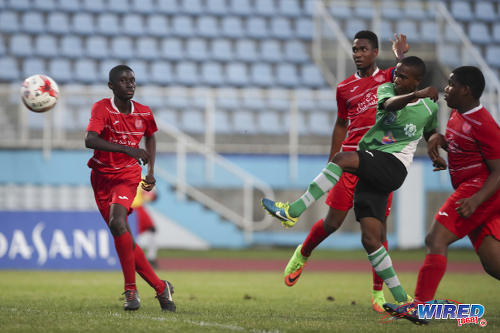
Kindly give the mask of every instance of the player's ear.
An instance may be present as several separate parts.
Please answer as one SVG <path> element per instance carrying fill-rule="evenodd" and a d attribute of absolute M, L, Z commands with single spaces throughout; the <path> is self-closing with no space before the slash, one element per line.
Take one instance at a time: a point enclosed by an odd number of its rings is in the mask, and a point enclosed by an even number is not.
<path fill-rule="evenodd" d="M 113 85 L 111 81 L 108 81 L 108 85 L 109 89 L 113 90 Z"/>

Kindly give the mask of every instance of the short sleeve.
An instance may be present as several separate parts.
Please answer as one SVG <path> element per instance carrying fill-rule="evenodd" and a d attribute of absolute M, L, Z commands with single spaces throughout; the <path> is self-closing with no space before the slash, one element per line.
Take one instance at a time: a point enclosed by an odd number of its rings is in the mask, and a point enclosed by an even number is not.
<path fill-rule="evenodd" d="M 379 86 L 377 90 L 377 109 L 379 110 L 383 110 L 383 103 L 388 99 L 394 96 L 395 96 L 394 85 L 391 83 L 387 83 Z"/>
<path fill-rule="evenodd" d="M 146 137 L 150 137 L 151 136 L 158 130 L 157 125 L 154 118 L 153 114 L 149 109 L 150 113 L 150 117 L 149 115 L 147 121 L 147 126 L 144 134 Z"/>
<path fill-rule="evenodd" d="M 345 99 L 343 98 L 339 88 L 337 85 L 336 95 L 337 107 L 337 116 L 343 119 L 347 119 L 348 118 L 348 114 L 347 110 L 346 103 Z"/>
<path fill-rule="evenodd" d="M 91 111 L 91 115 L 86 131 L 92 131 L 96 132 L 100 134 L 103 130 L 105 125 L 105 112 L 104 114 L 103 110 L 102 106 L 101 108 L 99 103 L 95 103 L 92 108 Z"/>
<path fill-rule="evenodd" d="M 500 141 L 500 129 L 498 125 L 488 112 L 488 116 L 486 119 L 482 119 L 482 122 L 480 126 L 474 126 L 474 136 L 476 140 L 479 144 L 481 152 L 484 158 L 491 160 L 500 158 L 500 145 L 498 144 Z"/>
<path fill-rule="evenodd" d="M 429 133 L 437 128 L 438 120 L 437 118 L 438 108 L 437 104 L 433 102 L 430 102 L 431 116 L 425 126 L 423 132 L 425 133 Z"/>
<path fill-rule="evenodd" d="M 385 70 L 384 69 L 384 74 L 386 82 L 393 82 L 394 74 L 394 72 L 396 67 L 391 67 Z"/>

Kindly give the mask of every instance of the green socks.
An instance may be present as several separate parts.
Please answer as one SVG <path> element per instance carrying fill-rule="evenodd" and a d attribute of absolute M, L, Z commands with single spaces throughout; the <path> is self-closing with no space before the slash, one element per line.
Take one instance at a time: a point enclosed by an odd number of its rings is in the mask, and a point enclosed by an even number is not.
<path fill-rule="evenodd" d="M 398 302 L 407 302 L 407 295 L 405 291 L 402 287 L 398 278 L 394 270 L 392 264 L 392 260 L 383 245 L 378 250 L 368 255 L 368 259 L 380 278 L 382 278 L 387 286 L 390 290 L 394 298 Z"/>
<path fill-rule="evenodd" d="M 306 192 L 297 200 L 290 204 L 288 213 L 293 217 L 297 217 L 301 215 L 308 207 L 322 196 L 332 188 L 337 182 L 341 175 L 343 171 L 337 164 L 330 162 L 313 181 L 309 186 Z"/>

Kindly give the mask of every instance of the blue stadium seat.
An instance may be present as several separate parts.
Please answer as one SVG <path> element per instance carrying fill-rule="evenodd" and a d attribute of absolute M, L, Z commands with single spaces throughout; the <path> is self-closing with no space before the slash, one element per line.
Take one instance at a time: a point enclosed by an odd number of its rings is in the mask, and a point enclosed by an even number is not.
<path fill-rule="evenodd" d="M 402 18 L 403 14 L 403 12 L 401 8 L 400 1 L 396 1 L 390 0 L 389 1 L 385 0 L 383 3 L 383 8 L 381 11 L 382 17 L 387 19 L 391 19 L 393 20 Z"/>
<path fill-rule="evenodd" d="M 38 33 L 43 33 L 45 30 L 45 26 L 43 16 L 41 12 L 37 12 L 29 11 L 31 12 L 27 12 L 23 13 L 21 21 L 21 31 L 37 34 Z"/>
<path fill-rule="evenodd" d="M 279 15 L 280 15 L 293 18 L 297 18 L 301 16 L 302 14 L 302 9 L 300 8 L 300 4 L 299 0 L 290 0 L 288 1 L 278 1 L 278 11 Z"/>
<path fill-rule="evenodd" d="M 242 105 L 244 109 L 246 109 L 258 111 L 263 111 L 266 105 L 266 102 L 264 98 L 263 92 L 261 89 L 249 88 L 248 89 L 244 89 L 242 93 Z"/>
<path fill-rule="evenodd" d="M 72 31 L 78 34 L 87 35 L 93 35 L 95 31 L 94 25 L 94 20 L 91 14 L 84 12 L 78 12 L 74 14 L 72 22 Z"/>
<path fill-rule="evenodd" d="M 35 37 L 35 51 L 34 51 L 37 56 L 46 57 L 53 57 L 58 56 L 59 52 L 56 39 L 54 35 L 49 35 L 43 34 L 45 35 L 39 35 Z"/>
<path fill-rule="evenodd" d="M 48 68 L 49 70 L 49 74 L 56 82 L 61 83 L 67 83 L 76 79 L 73 73 L 69 59 L 63 58 L 54 58 L 49 60 Z"/>
<path fill-rule="evenodd" d="M 22 69 L 23 78 L 24 77 L 26 77 L 37 74 L 46 74 L 46 70 L 44 61 L 42 59 L 38 58 L 27 58 L 23 60 Z"/>
<path fill-rule="evenodd" d="M 224 80 L 222 67 L 220 63 L 214 62 L 204 62 L 201 66 L 201 83 L 213 86 L 220 86 L 224 84 Z"/>
<path fill-rule="evenodd" d="M 0 57 L 0 68 L 2 68 L 2 70 L 0 70 L 0 81 L 14 81 L 19 79 L 20 75 L 16 59 L 12 57 Z"/>
<path fill-rule="evenodd" d="M 218 109 L 233 110 L 239 108 L 241 104 L 239 97 L 238 92 L 235 88 L 221 88 L 216 90 L 216 108 Z"/>
<path fill-rule="evenodd" d="M 289 111 L 290 109 L 290 95 L 288 90 L 280 89 L 272 89 L 268 91 L 268 107 L 273 110 L 282 111 Z"/>
<path fill-rule="evenodd" d="M 80 8 L 80 4 L 79 0 L 65 0 L 63 1 L 59 1 L 58 6 L 58 10 L 62 10 L 63 11 L 72 13 L 79 12 Z"/>
<path fill-rule="evenodd" d="M 134 72 L 137 84 L 142 85 L 147 83 L 150 79 L 150 75 L 147 62 L 146 62 L 142 60 L 131 59 L 127 64 Z"/>
<path fill-rule="evenodd" d="M 155 114 L 155 119 L 158 119 L 159 121 L 167 123 L 178 128 L 179 126 L 178 116 L 176 110 L 168 109 L 159 109 Z"/>
<path fill-rule="evenodd" d="M 238 110 L 233 112 L 233 127 L 234 133 L 241 134 L 248 134 L 252 135 L 257 134 L 257 130 L 254 115 L 251 111 L 242 110 Z"/>
<path fill-rule="evenodd" d="M 297 123 L 298 131 L 299 135 L 303 135 L 308 134 L 308 127 L 305 114 L 306 113 L 300 112 L 297 115 Z M 289 114 L 284 114 L 284 121 L 285 131 L 288 132 L 290 131 L 291 115 Z"/>
<path fill-rule="evenodd" d="M 75 58 L 82 57 L 83 55 L 83 43 L 81 38 L 75 35 L 65 35 L 67 36 L 63 36 L 60 40 L 60 42 L 61 48 L 60 46 L 62 56 L 70 58 Z"/>
<path fill-rule="evenodd" d="M 132 4 L 131 8 L 132 8 L 131 12 L 135 13 L 146 14 L 152 14 L 157 12 L 157 7 L 153 0 L 132 0 Z"/>
<path fill-rule="evenodd" d="M 496 68 L 500 68 L 500 46 L 491 46 L 486 49 L 486 60 L 488 64 Z"/>
<path fill-rule="evenodd" d="M 500 23 L 495 23 L 493 26 L 493 32 L 492 36 L 493 40 L 497 43 L 500 43 Z"/>
<path fill-rule="evenodd" d="M 329 114 L 327 112 L 323 112 L 317 111 L 319 112 L 311 112 L 309 115 L 309 126 L 308 130 L 312 135 L 328 136 L 332 134 L 333 127 L 332 123 L 329 118 Z"/>
<path fill-rule="evenodd" d="M 255 40 L 249 39 L 238 39 L 237 41 L 236 39 L 236 44 L 235 59 L 239 61 L 251 62 L 255 62 L 258 61 L 258 57 L 256 44 Z"/>
<path fill-rule="evenodd" d="M 334 18 L 341 19 L 351 19 L 354 17 L 353 12 L 351 8 L 347 3 L 341 2 L 334 6 L 330 6 L 328 7 L 331 14 Z"/>
<path fill-rule="evenodd" d="M 47 31 L 54 34 L 63 35 L 69 33 L 70 29 L 69 19 L 69 15 L 63 12 L 55 12 L 47 14 Z"/>
<path fill-rule="evenodd" d="M 205 86 L 198 86 L 191 89 L 191 103 L 192 107 L 199 108 L 201 109 L 206 108 L 207 102 L 207 98 L 210 94 L 211 96 L 211 89 L 210 89 Z"/>
<path fill-rule="evenodd" d="M 89 12 L 96 13 L 101 13 L 106 12 L 106 5 L 104 4 L 104 0 L 82 0 L 82 9 Z"/>
<path fill-rule="evenodd" d="M 275 16 L 277 13 L 277 11 L 274 5 L 274 1 L 264 0 L 255 0 L 254 8 L 255 12 L 255 14 L 264 16 L 271 17 Z"/>
<path fill-rule="evenodd" d="M 131 36 L 138 37 L 143 35 L 144 33 L 144 24 L 143 20 L 141 16 L 137 14 L 128 14 L 124 16 L 123 15 L 122 28 L 122 33 L 124 33 Z"/>
<path fill-rule="evenodd" d="M 21 11 L 25 11 L 30 9 L 31 7 L 31 1 L 29 0 L 7 0 L 6 7 L 7 8 L 16 9 L 14 10 Z"/>
<path fill-rule="evenodd" d="M 311 18 L 298 18 L 295 22 L 295 36 L 301 39 L 308 40 L 312 40 L 314 31 L 314 26 Z"/>
<path fill-rule="evenodd" d="M 205 39 L 199 38 L 191 38 L 187 40 L 186 47 L 186 51 L 185 55 L 187 59 L 197 61 L 202 61 L 207 59 L 208 57 L 208 51 L 207 42 Z"/>
<path fill-rule="evenodd" d="M 297 73 L 297 69 L 296 66 L 288 63 L 281 63 L 277 65 L 276 80 L 277 83 L 282 86 L 291 88 L 299 86 L 299 77 Z"/>
<path fill-rule="evenodd" d="M 13 35 L 10 39 L 10 53 L 15 56 L 24 57 L 30 56 L 34 53 L 33 52 L 31 41 L 31 37 L 29 35 L 23 34 L 15 34 L 17 35 Z"/>
<path fill-rule="evenodd" d="M 172 86 L 174 87 L 169 87 L 168 94 L 169 92 L 167 99 L 166 98 L 167 105 L 173 108 L 180 109 L 184 109 L 190 106 L 190 102 L 188 98 L 188 93 L 186 88 L 185 87 L 177 86 Z"/>
<path fill-rule="evenodd" d="M 211 0 L 206 2 L 206 7 L 205 12 L 212 15 L 221 16 L 227 15 L 227 5 L 225 0 Z"/>
<path fill-rule="evenodd" d="M 443 63 L 452 67 L 456 67 L 460 65 L 460 54 L 459 50 L 455 45 L 445 44 L 446 45 L 441 45 L 438 49 L 438 59 Z"/>
<path fill-rule="evenodd" d="M 363 2 L 354 6 L 353 16 L 357 18 L 360 18 L 369 20 L 373 18 L 375 14 L 375 8 L 373 4 L 369 2 Z"/>
<path fill-rule="evenodd" d="M 288 19 L 284 17 L 275 17 L 270 20 L 271 28 L 271 36 L 280 39 L 289 39 L 293 37 L 293 31 L 291 25 L 290 19 Z"/>
<path fill-rule="evenodd" d="M 170 84 L 172 81 L 173 75 L 172 66 L 170 62 L 162 61 L 154 61 L 151 66 L 151 79 L 152 83 L 156 84 L 165 85 Z"/>
<path fill-rule="evenodd" d="M 310 17 L 314 15 L 315 13 L 316 7 L 316 1 L 314 0 L 304 0 L 303 2 L 304 14 Z"/>
<path fill-rule="evenodd" d="M 214 16 L 200 16 L 197 20 L 196 32 L 199 36 L 207 38 L 214 38 L 219 36 L 219 30 L 216 17 Z"/>
<path fill-rule="evenodd" d="M 317 99 L 318 110 L 329 111 L 337 111 L 337 106 L 335 92 L 333 89 L 321 89 L 316 92 Z"/>
<path fill-rule="evenodd" d="M 471 22 L 469 25 L 469 34 L 468 34 L 470 39 L 473 43 L 482 44 L 487 44 L 492 42 L 492 37 L 489 32 L 489 30 L 486 24 L 481 22 Z"/>
<path fill-rule="evenodd" d="M 108 0 L 107 10 L 110 12 L 118 14 L 123 14 L 128 12 L 129 8 L 129 1 L 127 0 Z"/>
<path fill-rule="evenodd" d="M 92 58 L 99 59 L 104 59 L 108 57 L 109 55 L 109 50 L 107 41 L 105 37 L 99 36 L 92 36 L 86 39 L 86 55 L 87 55 Z"/>
<path fill-rule="evenodd" d="M 233 63 L 229 63 L 226 67 L 226 81 L 230 84 L 236 86 L 244 86 L 248 85 L 249 81 L 247 69 L 245 64 L 243 63 L 239 63 L 235 62 Z"/>
<path fill-rule="evenodd" d="M 147 17 L 146 21 L 145 32 L 146 34 L 157 37 L 165 37 L 169 32 L 167 17 L 164 15 L 158 14 L 154 14 L 152 15 Z"/>
<path fill-rule="evenodd" d="M 189 37 L 193 35 L 195 31 L 192 17 L 184 15 L 180 15 L 178 16 L 174 16 L 172 19 L 172 31 L 171 31 L 174 36 L 184 37 L 185 38 Z"/>
<path fill-rule="evenodd" d="M 282 61 L 283 57 L 280 44 L 277 40 L 265 40 L 261 42 L 260 59 L 264 61 L 273 62 L 278 62 Z"/>
<path fill-rule="evenodd" d="M 290 62 L 297 63 L 304 63 L 309 61 L 310 59 L 308 54 L 305 48 L 303 43 L 297 40 L 293 40 L 285 42 L 284 49 L 285 49 L 284 54 L 286 60 Z"/>
<path fill-rule="evenodd" d="M 257 128 L 258 132 L 265 134 L 272 135 L 281 135 L 287 132 L 286 131 L 284 124 L 280 119 L 280 115 L 278 112 L 266 110 L 257 114 Z"/>
<path fill-rule="evenodd" d="M 392 21 L 387 20 L 383 20 L 380 25 L 380 28 L 381 30 L 378 37 L 380 41 L 386 41 L 394 38 L 393 36 L 395 32 L 395 31 L 392 25 Z"/>
<path fill-rule="evenodd" d="M 489 22 L 493 22 L 497 21 L 499 16 L 497 15 L 495 10 L 493 1 L 480 1 L 475 3 L 475 17 L 481 21 Z"/>
<path fill-rule="evenodd" d="M 323 87 L 327 84 L 326 83 L 322 76 L 320 71 L 317 66 L 313 63 L 309 63 L 302 66 L 301 75 L 301 83 L 309 87 L 316 88 Z"/>
<path fill-rule="evenodd" d="M 178 14 L 180 10 L 177 0 L 157 0 L 157 4 L 155 8 L 159 13 L 170 15 L 178 15 Z"/>
<path fill-rule="evenodd" d="M 33 8 L 38 11 L 49 12 L 50 12 L 56 9 L 56 7 L 55 0 L 32 0 L 32 8 Z"/>
<path fill-rule="evenodd" d="M 422 1 L 406 0 L 403 6 L 403 16 L 412 19 L 414 19 L 419 21 L 430 18 L 429 17 L 424 7 L 424 2 Z"/>
<path fill-rule="evenodd" d="M 233 53 L 231 45 L 231 42 L 227 39 L 217 39 L 212 41 L 211 50 L 212 58 L 219 61 L 231 61 L 233 58 Z"/>
<path fill-rule="evenodd" d="M 405 20 L 400 20 L 396 22 L 396 28 L 394 32 L 401 33 L 405 34 L 407 36 L 407 40 L 410 42 L 420 42 L 421 37 L 418 31 L 416 21 L 407 19 L 403 19 Z M 392 35 L 390 40 L 394 39 Z"/>
<path fill-rule="evenodd" d="M 243 23 L 241 19 L 239 17 L 235 16 L 228 16 L 222 18 L 221 27 L 221 33 L 224 37 L 233 38 L 242 38 L 244 35 Z"/>
<path fill-rule="evenodd" d="M 1 56 L 5 54 L 6 54 L 6 45 L 4 39 L 2 35 L 0 35 L 0 56 Z"/>
<path fill-rule="evenodd" d="M 229 10 L 232 14 L 240 16 L 251 16 L 253 13 L 253 9 L 251 5 L 250 0 L 229 0 Z"/>
<path fill-rule="evenodd" d="M 365 21 L 364 21 L 360 19 L 350 19 L 346 21 L 346 25 L 345 32 L 348 38 L 352 40 L 357 32 L 361 31 L 362 30 L 366 30 L 368 27 Z"/>
<path fill-rule="evenodd" d="M 110 55 L 115 58 L 122 59 L 130 59 L 134 57 L 135 50 L 132 44 L 132 40 L 128 37 L 123 36 L 111 39 Z"/>
<path fill-rule="evenodd" d="M 136 48 L 137 52 L 136 56 L 142 59 L 151 60 L 153 60 L 159 57 L 159 50 L 157 45 L 157 41 L 155 38 L 149 37 L 145 37 L 137 39 L 136 44 Z"/>
<path fill-rule="evenodd" d="M 230 123 L 228 112 L 219 110 L 216 110 L 214 116 L 215 117 L 214 121 L 215 129 L 216 133 L 221 134 L 229 134 L 233 132 L 232 127 Z"/>
<path fill-rule="evenodd" d="M 314 93 L 314 91 L 310 89 L 298 89 L 294 91 L 294 92 L 297 103 L 297 107 L 298 107 L 300 111 L 311 111 L 317 109 L 316 100 Z"/>
<path fill-rule="evenodd" d="M 102 82 L 108 82 L 109 80 L 109 71 L 114 67 L 122 63 L 122 62 L 116 59 L 110 58 L 108 58 L 99 62 L 98 68 L 97 79 Z"/>
<path fill-rule="evenodd" d="M 420 22 L 421 40 L 425 42 L 434 43 L 436 40 L 438 31 L 437 28 L 437 23 L 434 21 L 422 21 L 424 22 Z"/>
<path fill-rule="evenodd" d="M 169 60 L 179 60 L 183 59 L 184 55 L 184 53 L 181 39 L 175 38 L 164 38 L 161 42 L 161 53 L 163 57 Z"/>
<path fill-rule="evenodd" d="M 93 83 L 97 81 L 97 71 L 95 62 L 89 59 L 79 59 L 75 61 L 74 79 L 79 82 L 87 84 Z"/>
<path fill-rule="evenodd" d="M 269 36 L 266 20 L 264 18 L 260 17 L 250 17 L 247 19 L 247 23 L 246 32 L 247 36 L 253 38 L 257 39 L 261 39 L 268 38 Z"/>
<path fill-rule="evenodd" d="M 450 9 L 451 13 L 455 19 L 465 21 L 469 21 L 473 20 L 472 9 L 469 2 L 467 1 L 452 1 L 450 4 L 451 8 Z"/>
<path fill-rule="evenodd" d="M 271 64 L 262 63 L 258 62 L 251 65 L 250 70 L 250 80 L 251 84 L 262 87 L 271 87 L 274 83 L 274 76 L 272 70 Z"/>
<path fill-rule="evenodd" d="M 182 130 L 188 133 L 193 134 L 201 134 L 205 132 L 205 120 L 204 114 L 202 110 L 191 109 L 189 110 L 183 110 L 181 113 L 181 119 L 180 123 Z"/>
<path fill-rule="evenodd" d="M 0 32 L 11 33 L 18 32 L 19 30 L 19 26 L 18 15 L 16 12 L 12 11 L 11 11 L 4 10 L 0 11 Z"/>
<path fill-rule="evenodd" d="M 199 82 L 198 72 L 196 64 L 194 62 L 186 61 L 178 62 L 176 68 L 175 82 L 184 85 L 189 86 L 193 86 Z"/>
<path fill-rule="evenodd" d="M 119 24 L 117 15 L 108 13 L 104 13 L 97 16 L 97 32 L 102 35 L 107 36 L 114 36 L 118 35 L 122 33 L 122 29 Z"/>
<path fill-rule="evenodd" d="M 199 15 L 203 13 L 204 11 L 203 5 L 201 0 L 184 0 L 182 1 L 181 2 L 181 12 L 190 15 Z"/>

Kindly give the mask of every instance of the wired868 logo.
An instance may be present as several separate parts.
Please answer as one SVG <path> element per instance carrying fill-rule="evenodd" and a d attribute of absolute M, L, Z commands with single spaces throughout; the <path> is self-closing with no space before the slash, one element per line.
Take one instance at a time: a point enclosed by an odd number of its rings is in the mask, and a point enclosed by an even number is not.
<path fill-rule="evenodd" d="M 477 324 L 483 327 L 487 325 L 487 321 L 483 318 L 482 318 L 485 312 L 485 307 L 480 304 L 464 304 L 450 300 L 434 300 L 422 304 L 418 304 L 418 319 L 456 319 L 459 327 L 465 324 Z"/>

